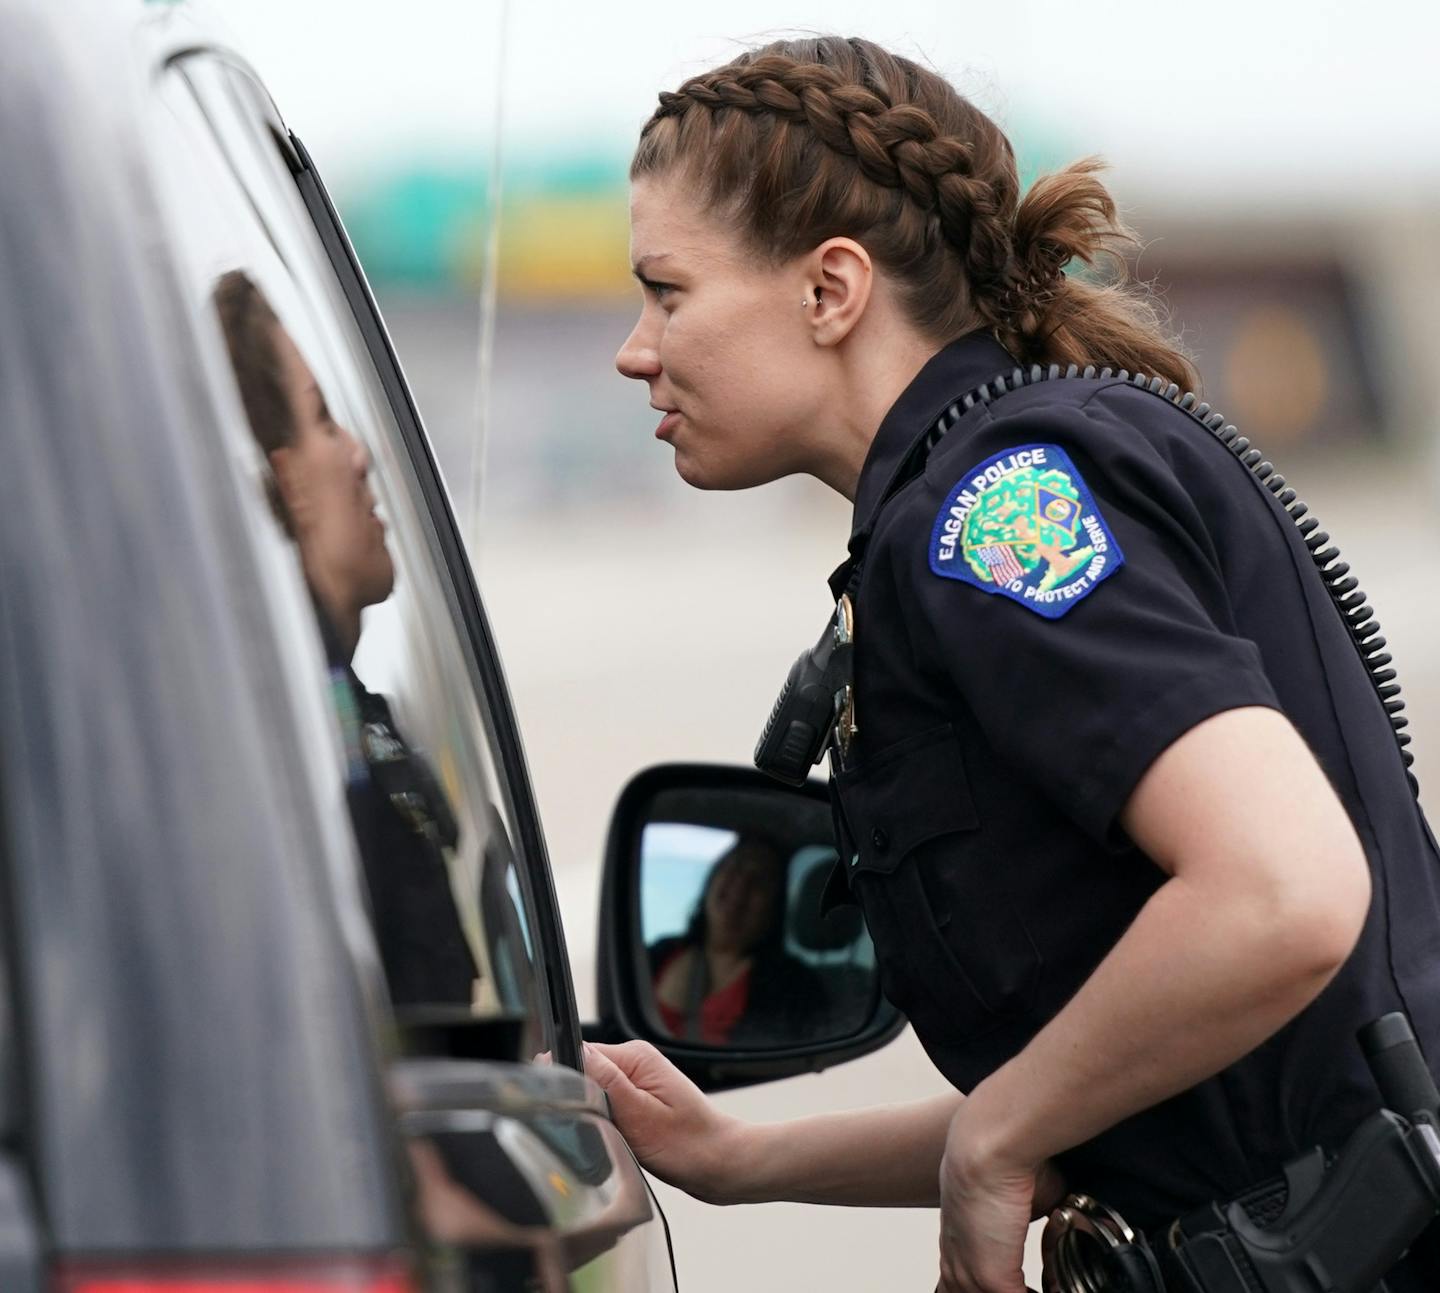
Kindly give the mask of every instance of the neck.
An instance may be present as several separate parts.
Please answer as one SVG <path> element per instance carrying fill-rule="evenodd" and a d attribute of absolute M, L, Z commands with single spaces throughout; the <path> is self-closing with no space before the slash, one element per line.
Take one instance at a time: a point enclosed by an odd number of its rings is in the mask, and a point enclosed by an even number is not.
<path fill-rule="evenodd" d="M 707 968 L 712 989 L 726 986 L 736 978 L 750 963 L 750 957 L 733 948 L 706 948 Z"/>
<path fill-rule="evenodd" d="M 349 663 L 357 646 L 360 633 L 360 608 L 351 605 L 324 582 L 311 577 L 307 570 L 307 579 L 315 602 L 327 630 L 327 649 L 336 654 L 337 660 L 331 663 Z"/>
<path fill-rule="evenodd" d="M 835 395 L 821 444 L 816 445 L 810 473 L 853 503 L 861 471 L 882 420 L 940 345 L 909 328 L 897 325 L 875 327 L 868 335 L 861 325 L 836 353 L 837 380 L 831 388 Z"/>

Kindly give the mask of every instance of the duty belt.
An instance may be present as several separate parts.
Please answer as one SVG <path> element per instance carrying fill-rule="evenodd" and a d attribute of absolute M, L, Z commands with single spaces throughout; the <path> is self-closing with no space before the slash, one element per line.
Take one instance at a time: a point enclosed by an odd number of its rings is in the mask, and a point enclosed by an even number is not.
<path fill-rule="evenodd" d="M 1386 1105 L 1361 1123 L 1333 1159 L 1318 1148 L 1286 1165 L 1282 1176 L 1226 1202 L 1212 1204 L 1178 1219 L 1150 1239 L 1135 1233 L 1117 1213 L 1091 1197 L 1072 1194 L 1051 1216 L 1043 1241 L 1045 1293 L 1384 1293 L 1383 1279 L 1440 1213 L 1440 1098 L 1404 1013 L 1386 1015 L 1361 1029 L 1359 1038 Z"/>

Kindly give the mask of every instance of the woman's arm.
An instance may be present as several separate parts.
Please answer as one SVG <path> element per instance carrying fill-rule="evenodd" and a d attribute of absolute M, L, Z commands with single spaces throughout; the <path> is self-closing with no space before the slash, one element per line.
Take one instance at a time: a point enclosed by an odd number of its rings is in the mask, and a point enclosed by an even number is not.
<path fill-rule="evenodd" d="M 948 1126 L 962 1098 L 957 1092 L 909 1104 L 814 1116 L 782 1124 L 753 1125 L 724 1114 L 648 1043 L 632 1042 L 619 1045 L 586 1044 L 586 1070 L 608 1092 L 615 1121 L 642 1165 L 662 1179 L 710 1203 L 734 1203 L 785 1200 L 868 1206 L 936 1206 L 939 1201 L 939 1172 Z"/>
<path fill-rule="evenodd" d="M 1352 951 L 1369 908 L 1370 878 L 1363 852 L 1345 811 L 1303 741 L 1283 715 L 1259 708 L 1230 711 L 1199 725 L 1164 752 L 1141 780 L 1120 819 L 1131 839 L 1170 876 L 1077 995 L 1022 1053 L 975 1089 L 973 1115 L 984 1120 L 991 1152 L 1039 1162 L 1210 1076 L 1269 1038 L 1317 996 Z"/>
<path fill-rule="evenodd" d="M 939 1171 L 949 1124 L 964 1097 L 955 1091 L 912 1103 L 817 1115 L 780 1124 L 743 1125 L 738 1158 L 744 1166 L 731 1182 L 732 1202 L 758 1202 L 775 1200 L 857 1206 L 939 1206 Z"/>
<path fill-rule="evenodd" d="M 1364 922 L 1370 897 L 1368 866 L 1350 821 L 1319 766 L 1288 720 L 1270 709 L 1248 708 L 1224 712 L 1190 730 L 1157 759 L 1134 790 L 1120 821 L 1133 841 L 1170 876 L 1070 1003 L 1013 1059 L 978 1086 L 953 1119 L 943 1177 L 947 1229 L 944 1289 L 1017 1290 L 1022 1183 L 1038 1164 L 1223 1069 L 1267 1039 L 1316 997 L 1351 952 Z M 977 1235 L 1005 1229 L 1007 1254 Z M 1002 1225 L 993 1214 L 1003 1207 L 1009 1214 Z"/>

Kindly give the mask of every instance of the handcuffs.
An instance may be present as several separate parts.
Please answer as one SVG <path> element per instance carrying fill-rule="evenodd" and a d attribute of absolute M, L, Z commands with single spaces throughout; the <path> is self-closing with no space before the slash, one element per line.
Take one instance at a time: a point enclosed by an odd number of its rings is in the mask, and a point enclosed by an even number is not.
<path fill-rule="evenodd" d="M 1358 1035 L 1385 1104 L 1356 1127 L 1339 1153 L 1329 1159 L 1319 1147 L 1287 1164 L 1280 1179 L 1264 1183 L 1227 1202 L 1214 1203 L 1176 1220 L 1151 1239 L 1134 1231 L 1118 1213 L 1086 1195 L 1070 1195 L 1050 1216 L 1042 1240 L 1044 1293 L 1384 1293 L 1384 1278 L 1440 1213 L 1440 1098 L 1405 1014 L 1396 1011 L 1366 1025 Z"/>

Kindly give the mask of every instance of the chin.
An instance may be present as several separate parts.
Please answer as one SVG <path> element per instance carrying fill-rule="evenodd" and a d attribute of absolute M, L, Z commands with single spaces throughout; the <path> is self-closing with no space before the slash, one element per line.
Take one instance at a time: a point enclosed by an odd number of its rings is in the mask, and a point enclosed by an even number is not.
<path fill-rule="evenodd" d="M 372 571 L 365 583 L 362 605 L 367 607 L 377 605 L 385 601 L 393 591 L 395 580 L 394 568 L 387 558 L 382 569 L 379 565 Z"/>
<path fill-rule="evenodd" d="M 706 462 L 677 449 L 675 456 L 675 470 L 684 482 L 695 488 L 708 491 L 737 491 L 767 484 L 789 473 L 757 471 L 757 463 L 742 463 Z"/>
<path fill-rule="evenodd" d="M 703 490 L 712 490 L 720 487 L 713 483 L 703 464 L 699 464 L 677 452 L 675 459 L 675 469 L 680 478 L 689 486 Z"/>

